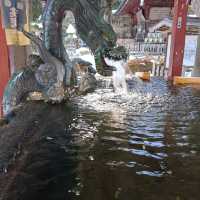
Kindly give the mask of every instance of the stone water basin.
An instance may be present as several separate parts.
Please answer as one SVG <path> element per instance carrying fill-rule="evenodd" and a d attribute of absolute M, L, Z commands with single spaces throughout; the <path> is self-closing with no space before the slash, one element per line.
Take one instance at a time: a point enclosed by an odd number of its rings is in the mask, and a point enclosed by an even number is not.
<path fill-rule="evenodd" d="M 94 93 L 72 99 L 71 103 L 59 105 L 51 105 L 40 102 L 34 103 L 30 102 L 20 109 L 17 115 L 10 125 L 0 128 L 0 200 L 12 200 L 16 199 L 25 200 L 112 200 L 116 199 L 125 200 L 162 200 L 200 200 L 200 174 L 200 89 L 192 86 L 175 87 L 158 78 L 152 78 L 151 82 L 144 82 L 134 79 L 128 81 L 128 94 L 115 94 L 112 89 L 99 88 Z"/>

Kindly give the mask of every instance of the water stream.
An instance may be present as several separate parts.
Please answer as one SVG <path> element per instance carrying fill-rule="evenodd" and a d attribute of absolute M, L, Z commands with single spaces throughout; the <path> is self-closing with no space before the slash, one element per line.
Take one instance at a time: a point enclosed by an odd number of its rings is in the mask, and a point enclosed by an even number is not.
<path fill-rule="evenodd" d="M 122 60 L 116 61 L 107 59 L 106 57 L 105 59 L 107 64 L 111 66 L 114 66 L 116 69 L 116 71 L 113 71 L 113 77 L 112 75 L 113 85 L 115 93 L 122 94 L 127 94 L 128 92 L 126 80 L 126 70 L 125 72 L 126 61 Z"/>

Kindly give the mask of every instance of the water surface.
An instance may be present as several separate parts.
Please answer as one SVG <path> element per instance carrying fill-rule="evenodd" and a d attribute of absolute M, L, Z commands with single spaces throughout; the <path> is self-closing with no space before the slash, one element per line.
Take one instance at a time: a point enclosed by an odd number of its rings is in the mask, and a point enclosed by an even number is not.
<path fill-rule="evenodd" d="M 68 107 L 64 106 L 46 107 L 37 116 L 38 120 L 35 130 L 31 130 L 33 135 L 39 135 L 24 145 L 23 151 L 26 156 L 21 158 L 24 162 L 18 167 L 14 167 L 15 175 L 6 188 L 7 195 L 2 195 L 2 199 L 13 199 L 13 195 L 20 200 L 67 200 L 112 200 L 116 199 L 125 200 L 200 200 L 199 190 L 200 186 L 200 89 L 195 87 L 173 87 L 162 80 L 156 78 L 149 82 L 143 82 L 135 79 L 129 81 L 129 95 L 114 94 L 112 89 L 99 89 L 94 93 L 86 96 L 73 99 L 73 104 Z M 30 131 L 24 128 L 24 132 Z"/>

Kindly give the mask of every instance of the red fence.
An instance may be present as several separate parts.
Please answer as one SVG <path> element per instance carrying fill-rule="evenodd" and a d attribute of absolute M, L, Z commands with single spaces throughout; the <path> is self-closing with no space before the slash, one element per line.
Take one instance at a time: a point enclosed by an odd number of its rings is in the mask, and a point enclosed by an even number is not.
<path fill-rule="evenodd" d="M 1 12 L 0 14 L 0 116 L 1 118 L 3 113 L 2 108 L 2 102 L 4 90 L 6 85 L 8 81 L 10 76 L 9 67 L 9 63 L 8 48 L 6 42 L 5 32 L 3 28 L 2 29 Z"/>

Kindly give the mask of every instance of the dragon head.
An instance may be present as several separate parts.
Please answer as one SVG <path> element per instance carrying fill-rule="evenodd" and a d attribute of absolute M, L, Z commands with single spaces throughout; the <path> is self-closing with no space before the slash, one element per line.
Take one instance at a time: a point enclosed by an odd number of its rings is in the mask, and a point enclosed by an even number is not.
<path fill-rule="evenodd" d="M 123 46 L 120 46 L 116 47 L 111 47 L 103 48 L 96 52 L 95 57 L 96 64 L 96 68 L 98 73 L 104 76 L 112 76 L 112 72 L 116 70 L 117 69 L 113 66 L 110 66 L 106 61 L 107 59 L 116 61 L 123 60 L 127 60 L 128 56 L 128 54 L 126 50 Z"/>

